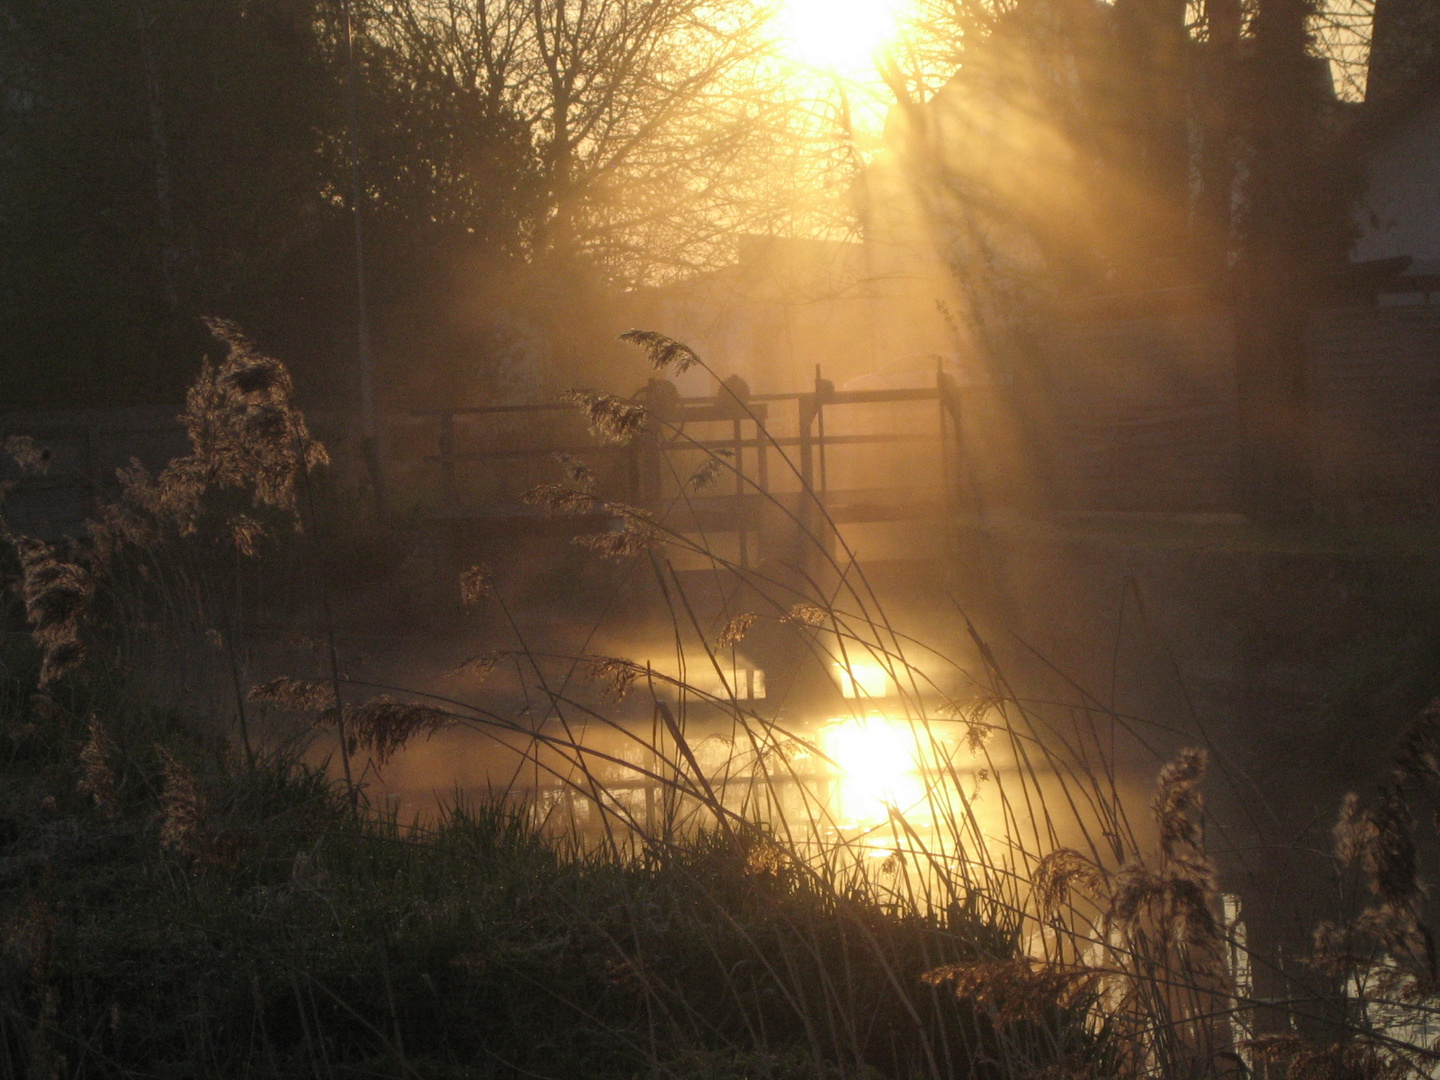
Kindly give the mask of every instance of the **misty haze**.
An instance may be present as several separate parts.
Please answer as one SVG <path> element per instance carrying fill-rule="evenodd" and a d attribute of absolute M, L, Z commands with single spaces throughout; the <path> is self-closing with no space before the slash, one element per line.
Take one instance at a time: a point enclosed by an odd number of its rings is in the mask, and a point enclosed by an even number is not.
<path fill-rule="evenodd" d="M 1440 861 L 1440 6 L 1421 0 L 0 0 L 0 1077 L 659 1077 L 693 1080 L 1427 1080 L 1440 1075 L 1440 984 L 1430 891 Z"/>

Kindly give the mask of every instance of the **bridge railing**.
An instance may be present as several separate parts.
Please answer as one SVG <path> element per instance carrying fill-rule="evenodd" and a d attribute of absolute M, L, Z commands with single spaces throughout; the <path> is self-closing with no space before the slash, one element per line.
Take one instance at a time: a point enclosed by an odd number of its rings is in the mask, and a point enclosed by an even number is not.
<path fill-rule="evenodd" d="M 438 518 L 537 518 L 539 512 L 521 505 L 521 496 L 540 481 L 556 479 L 555 456 L 568 454 L 586 461 L 598 477 L 600 495 L 649 509 L 673 511 L 680 500 L 697 529 L 739 532 L 742 564 L 758 546 L 777 502 L 804 528 L 818 533 L 827 518 L 836 525 L 940 517 L 973 498 L 965 483 L 961 389 L 942 371 L 932 387 L 839 390 L 817 374 L 813 387 L 802 391 L 756 394 L 741 400 L 729 395 L 669 398 L 653 409 L 656 418 L 644 433 L 623 445 L 605 445 L 588 436 L 577 410 L 561 402 L 416 410 L 413 417 L 433 423 L 433 444 L 422 460 L 438 479 Z M 728 466 L 705 491 L 685 490 L 691 471 L 712 452 L 725 453 Z"/>

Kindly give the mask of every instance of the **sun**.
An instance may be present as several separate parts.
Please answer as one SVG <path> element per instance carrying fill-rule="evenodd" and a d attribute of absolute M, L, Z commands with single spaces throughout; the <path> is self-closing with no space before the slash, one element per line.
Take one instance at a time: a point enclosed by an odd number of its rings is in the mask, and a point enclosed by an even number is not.
<path fill-rule="evenodd" d="M 895 36 L 901 0 L 784 0 L 778 15 L 778 25 L 788 53 L 795 61 L 843 76 L 863 75 L 873 69 L 873 54 Z"/>

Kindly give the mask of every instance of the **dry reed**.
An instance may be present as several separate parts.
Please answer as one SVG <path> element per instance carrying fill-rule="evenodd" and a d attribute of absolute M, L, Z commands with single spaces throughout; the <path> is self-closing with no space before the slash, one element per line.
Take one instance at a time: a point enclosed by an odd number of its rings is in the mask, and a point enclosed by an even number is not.
<path fill-rule="evenodd" d="M 641 511 L 625 508 L 621 513 L 619 527 L 600 533 L 580 535 L 575 538 L 575 543 L 589 549 L 604 558 L 632 558 L 648 552 L 663 542 L 664 537 L 649 515 Z"/>
<path fill-rule="evenodd" d="M 460 591 L 462 603 L 468 608 L 476 607 L 493 592 L 494 586 L 493 575 L 489 567 L 483 564 L 477 564 L 468 568 L 460 577 Z"/>
<path fill-rule="evenodd" d="M 728 620 L 717 636 L 714 647 L 717 651 L 731 648 L 741 643 L 757 620 L 758 616 L 752 613 L 743 613 Z"/>
<path fill-rule="evenodd" d="M 597 391 L 576 389 L 566 392 L 561 398 L 576 406 L 586 417 L 592 434 L 601 442 L 622 445 L 627 443 L 645 428 L 649 415 L 643 406 L 622 399 L 614 395 Z"/>
<path fill-rule="evenodd" d="M 280 677 L 252 687 L 248 695 L 251 701 L 275 705 L 292 712 L 303 714 L 321 713 L 334 708 L 336 703 L 333 683 L 287 677 Z"/>
<path fill-rule="evenodd" d="M 90 796 L 96 806 L 105 817 L 112 819 L 118 816 L 119 808 L 115 775 L 109 764 L 110 748 L 109 738 L 103 725 L 98 718 L 92 717 L 87 728 L 87 740 L 80 753 L 81 777 L 77 785 L 77 791 L 81 794 Z"/>
<path fill-rule="evenodd" d="M 52 459 L 52 451 L 36 441 L 33 437 L 26 435 L 10 435 L 6 440 L 4 449 L 16 463 L 22 472 L 39 475 L 47 475 Z"/>
<path fill-rule="evenodd" d="M 641 348 L 654 367 L 678 375 L 701 363 L 699 356 L 689 347 L 658 332 L 633 329 L 620 335 L 620 339 Z"/>
<path fill-rule="evenodd" d="M 161 797 L 161 846 L 185 858 L 196 859 L 204 855 L 204 825 L 207 812 L 207 801 L 193 772 L 162 747 L 156 747 L 163 765 L 164 785 Z"/>

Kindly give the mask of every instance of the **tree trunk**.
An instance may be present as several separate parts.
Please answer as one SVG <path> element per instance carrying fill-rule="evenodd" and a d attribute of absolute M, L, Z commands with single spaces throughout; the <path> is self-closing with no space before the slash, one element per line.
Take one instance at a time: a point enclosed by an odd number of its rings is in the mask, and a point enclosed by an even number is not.
<path fill-rule="evenodd" d="M 1255 24 L 1255 83 L 1250 89 L 1253 154 L 1244 225 L 1245 241 L 1239 264 L 1236 322 L 1237 380 L 1244 449 L 1247 512 L 1259 520 L 1292 520 L 1307 514 L 1310 506 L 1306 323 L 1307 296 L 1328 253 L 1319 241 L 1328 232 L 1317 219 L 1325 213 L 1314 178 L 1322 165 L 1315 152 L 1314 126 L 1317 103 L 1311 63 L 1306 53 L 1308 0 L 1263 0 Z"/>

